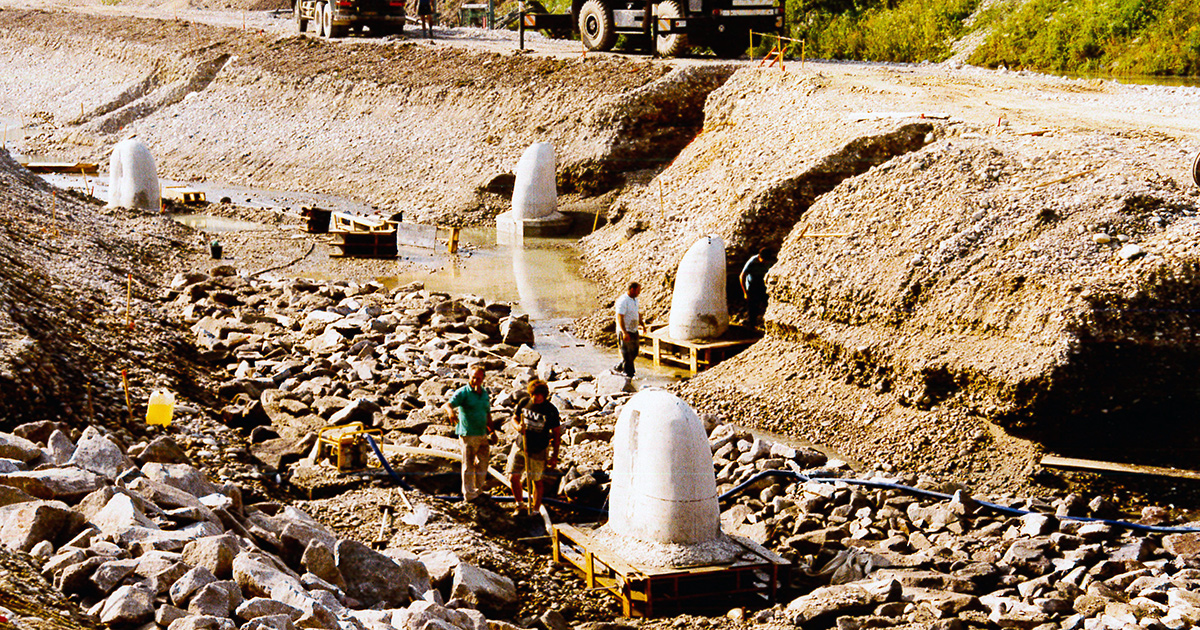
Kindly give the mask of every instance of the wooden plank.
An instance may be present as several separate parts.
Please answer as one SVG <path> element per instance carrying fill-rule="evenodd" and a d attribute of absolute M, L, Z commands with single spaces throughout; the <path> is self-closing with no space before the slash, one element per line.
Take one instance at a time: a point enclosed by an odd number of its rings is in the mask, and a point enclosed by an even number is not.
<path fill-rule="evenodd" d="M 1053 468 L 1094 471 L 1094 472 L 1130 474 L 1167 477 L 1181 479 L 1200 480 L 1200 471 L 1164 467 L 1160 467 L 1082 459 L 1061 457 L 1052 455 L 1042 457 L 1041 465 L 1046 467 Z"/>

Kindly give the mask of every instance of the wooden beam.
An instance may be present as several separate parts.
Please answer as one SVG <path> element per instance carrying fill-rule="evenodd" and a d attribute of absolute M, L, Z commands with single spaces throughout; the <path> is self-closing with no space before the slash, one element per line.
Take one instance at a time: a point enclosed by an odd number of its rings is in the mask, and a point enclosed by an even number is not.
<path fill-rule="evenodd" d="M 1073 470 L 1082 470 L 1103 473 L 1115 473 L 1165 477 L 1181 479 L 1200 480 L 1200 471 L 1122 463 L 1061 457 L 1047 454 L 1041 461 L 1043 467 Z"/>

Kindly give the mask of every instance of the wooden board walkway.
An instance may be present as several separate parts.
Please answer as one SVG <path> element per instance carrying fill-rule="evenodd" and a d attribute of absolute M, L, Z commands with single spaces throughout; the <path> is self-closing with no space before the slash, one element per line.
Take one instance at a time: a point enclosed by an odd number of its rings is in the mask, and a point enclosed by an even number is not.
<path fill-rule="evenodd" d="M 713 340 L 681 340 L 673 339 L 668 336 L 668 326 L 663 326 L 651 331 L 642 342 L 639 353 L 652 359 L 656 367 L 668 363 L 687 368 L 693 376 L 703 369 L 710 367 L 750 346 L 761 338 L 761 333 L 749 327 L 731 325 L 722 338 Z"/>
<path fill-rule="evenodd" d="M 703 609 L 716 606 L 725 611 L 730 601 L 755 600 L 755 605 L 767 606 L 773 603 L 790 567 L 788 561 L 748 539 L 736 536 L 729 538 L 743 549 L 731 563 L 677 568 L 640 566 L 623 560 L 585 526 L 556 524 L 551 531 L 553 560 L 568 565 L 583 577 L 588 588 L 608 591 L 621 602 L 623 614 L 628 617 L 650 617 L 656 614 L 675 614 L 692 609 Z"/>
<path fill-rule="evenodd" d="M 1163 467 L 1159 467 L 1063 457 L 1051 455 L 1042 457 L 1041 465 L 1045 467 L 1072 470 L 1082 470 L 1103 473 L 1115 473 L 1165 477 L 1200 481 L 1200 471 Z"/>
<path fill-rule="evenodd" d="M 80 162 L 29 162 L 24 164 L 25 168 L 30 171 L 36 173 L 55 173 L 76 174 L 83 173 L 89 175 L 99 174 L 98 165 L 94 163 Z"/>

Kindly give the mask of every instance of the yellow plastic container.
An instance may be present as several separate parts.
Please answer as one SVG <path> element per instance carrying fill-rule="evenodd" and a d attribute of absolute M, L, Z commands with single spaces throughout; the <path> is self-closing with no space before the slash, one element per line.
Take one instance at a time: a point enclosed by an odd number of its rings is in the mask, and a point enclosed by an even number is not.
<path fill-rule="evenodd" d="M 146 419 L 147 425 L 156 425 L 169 426 L 171 423 L 175 402 L 175 398 L 173 393 L 169 391 L 160 389 L 153 392 L 150 396 Z"/>

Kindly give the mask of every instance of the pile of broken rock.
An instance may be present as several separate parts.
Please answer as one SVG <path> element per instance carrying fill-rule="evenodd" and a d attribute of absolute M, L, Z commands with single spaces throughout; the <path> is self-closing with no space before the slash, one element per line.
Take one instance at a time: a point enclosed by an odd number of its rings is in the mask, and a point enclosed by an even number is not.
<path fill-rule="evenodd" d="M 298 508 L 275 503 L 243 504 L 241 488 L 229 483 L 214 486 L 167 436 L 129 449 L 133 459 L 112 438 L 89 426 L 74 442 L 62 427 L 43 421 L 0 435 L 0 544 L 41 558 L 43 575 L 102 622 L 119 628 L 146 624 L 176 630 L 247 630 L 430 628 L 476 630 L 511 627 L 484 615 L 510 610 L 517 597 L 510 579 L 464 562 L 434 570 L 452 573 L 448 602 L 435 586 L 424 561 L 398 548 L 379 552 L 355 540 L 341 539 Z"/>

